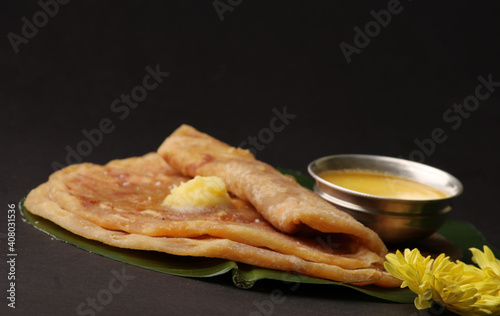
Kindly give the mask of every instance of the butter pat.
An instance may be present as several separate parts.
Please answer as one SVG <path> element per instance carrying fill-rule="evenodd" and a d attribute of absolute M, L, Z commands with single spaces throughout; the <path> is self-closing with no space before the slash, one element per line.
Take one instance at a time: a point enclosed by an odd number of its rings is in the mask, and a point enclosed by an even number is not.
<path fill-rule="evenodd" d="M 226 188 L 225 184 L 221 178 L 214 176 L 205 177 L 197 176 L 196 177 L 186 182 L 182 183 L 177 187 L 171 190 L 171 192 L 164 200 L 162 204 L 166 206 L 171 206 L 176 208 L 189 209 L 209 208 L 230 203 L 230 198 Z"/>

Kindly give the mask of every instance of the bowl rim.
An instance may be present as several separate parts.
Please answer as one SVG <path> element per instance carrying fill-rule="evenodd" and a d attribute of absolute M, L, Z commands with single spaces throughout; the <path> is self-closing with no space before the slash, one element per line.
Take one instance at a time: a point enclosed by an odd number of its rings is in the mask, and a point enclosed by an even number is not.
<path fill-rule="evenodd" d="M 349 202 L 333 196 L 323 191 L 315 183 L 314 187 L 314 191 L 322 198 L 330 203 L 340 207 L 349 209 L 352 212 L 357 212 L 375 216 L 388 216 L 400 218 L 415 219 L 430 218 L 446 214 L 450 212 L 452 208 L 448 205 L 438 211 L 434 213 L 427 214 L 417 213 L 407 213 L 393 212 L 374 209 L 369 208 Z"/>
<path fill-rule="evenodd" d="M 420 203 L 442 201 L 450 200 L 457 197 L 463 193 L 463 185 L 455 176 L 441 169 L 422 163 L 401 158 L 380 155 L 366 154 L 335 154 L 333 155 L 323 156 L 312 161 L 308 164 L 307 169 L 308 173 L 318 182 L 326 186 L 345 193 L 361 197 L 383 201 L 406 202 Z M 351 158 L 374 159 L 383 160 L 415 166 L 422 169 L 438 173 L 450 179 L 456 185 L 456 191 L 455 193 L 442 198 L 430 199 L 403 199 L 379 196 L 352 190 L 332 183 L 320 177 L 313 169 L 319 162 L 332 159 L 337 159 L 339 158 Z M 422 184 L 429 185 L 419 181 L 399 176 L 401 178 L 418 182 Z M 437 189 L 431 185 L 430 186 Z"/>

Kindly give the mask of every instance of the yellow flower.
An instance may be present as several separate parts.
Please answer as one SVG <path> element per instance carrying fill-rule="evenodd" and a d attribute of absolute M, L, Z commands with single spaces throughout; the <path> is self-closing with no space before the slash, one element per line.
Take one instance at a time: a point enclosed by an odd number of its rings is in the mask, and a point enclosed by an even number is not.
<path fill-rule="evenodd" d="M 430 308 L 433 301 L 460 315 L 500 315 L 500 260 L 496 259 L 493 253 L 488 247 L 484 245 L 484 253 L 474 248 L 470 249 L 473 255 L 472 259 L 479 267 L 466 264 L 460 261 L 452 262 L 443 253 L 433 260 L 430 256 L 423 257 L 418 249 L 405 249 L 403 254 L 399 250 L 394 254 L 388 254 L 384 265 L 387 271 L 397 278 L 403 281 L 401 287 L 407 287 L 417 295 L 414 302 L 416 307 L 420 310 Z"/>

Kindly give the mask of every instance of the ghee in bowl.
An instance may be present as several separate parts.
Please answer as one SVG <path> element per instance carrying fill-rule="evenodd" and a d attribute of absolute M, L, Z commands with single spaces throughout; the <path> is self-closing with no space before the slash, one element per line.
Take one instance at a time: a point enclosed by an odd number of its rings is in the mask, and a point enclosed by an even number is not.
<path fill-rule="evenodd" d="M 412 200 L 428 200 L 445 198 L 446 194 L 430 186 L 408 179 L 387 174 L 358 170 L 346 170 L 342 171 L 326 171 L 319 174 L 320 177 L 333 184 L 355 191 L 372 195 L 388 198 Z"/>
<path fill-rule="evenodd" d="M 352 216 L 379 234 L 383 241 L 393 243 L 416 241 L 426 238 L 439 229 L 446 219 L 451 209 L 451 201 L 463 192 L 462 184 L 452 175 L 434 167 L 415 162 L 397 158 L 372 155 L 349 154 L 328 156 L 314 160 L 308 166 L 308 172 L 316 181 L 314 191 L 324 199 Z"/>

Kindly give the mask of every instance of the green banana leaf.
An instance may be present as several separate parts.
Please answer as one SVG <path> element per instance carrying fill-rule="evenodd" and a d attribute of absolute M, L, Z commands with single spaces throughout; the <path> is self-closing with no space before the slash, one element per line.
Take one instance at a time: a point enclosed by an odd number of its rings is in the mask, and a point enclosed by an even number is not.
<path fill-rule="evenodd" d="M 87 251 L 123 262 L 163 273 L 187 277 L 210 277 L 227 273 L 231 273 L 233 282 L 237 287 L 249 289 L 259 280 L 266 279 L 297 283 L 321 284 L 335 286 L 344 286 L 374 297 L 390 301 L 404 303 L 412 303 L 416 295 L 408 289 L 392 288 L 388 289 L 374 286 L 364 286 L 360 287 L 350 284 L 346 284 L 292 273 L 255 267 L 227 260 L 214 258 L 176 256 L 152 251 L 143 251 L 113 247 L 94 240 L 90 240 L 74 234 L 47 220 L 31 213 L 24 206 L 24 199 L 20 204 L 20 208 L 24 221 L 32 225 L 36 228 L 58 240 L 71 244 Z M 479 231 L 469 223 L 456 221 L 449 221 L 437 232 L 461 249 L 464 255 L 463 261 L 470 262 L 471 253 L 467 248 L 474 247 L 481 249 L 487 243 Z M 281 168 L 281 172 L 294 176 L 299 183 L 307 188 L 312 189 L 314 180 L 302 174 Z M 498 251 L 490 246 L 498 258 Z"/>

